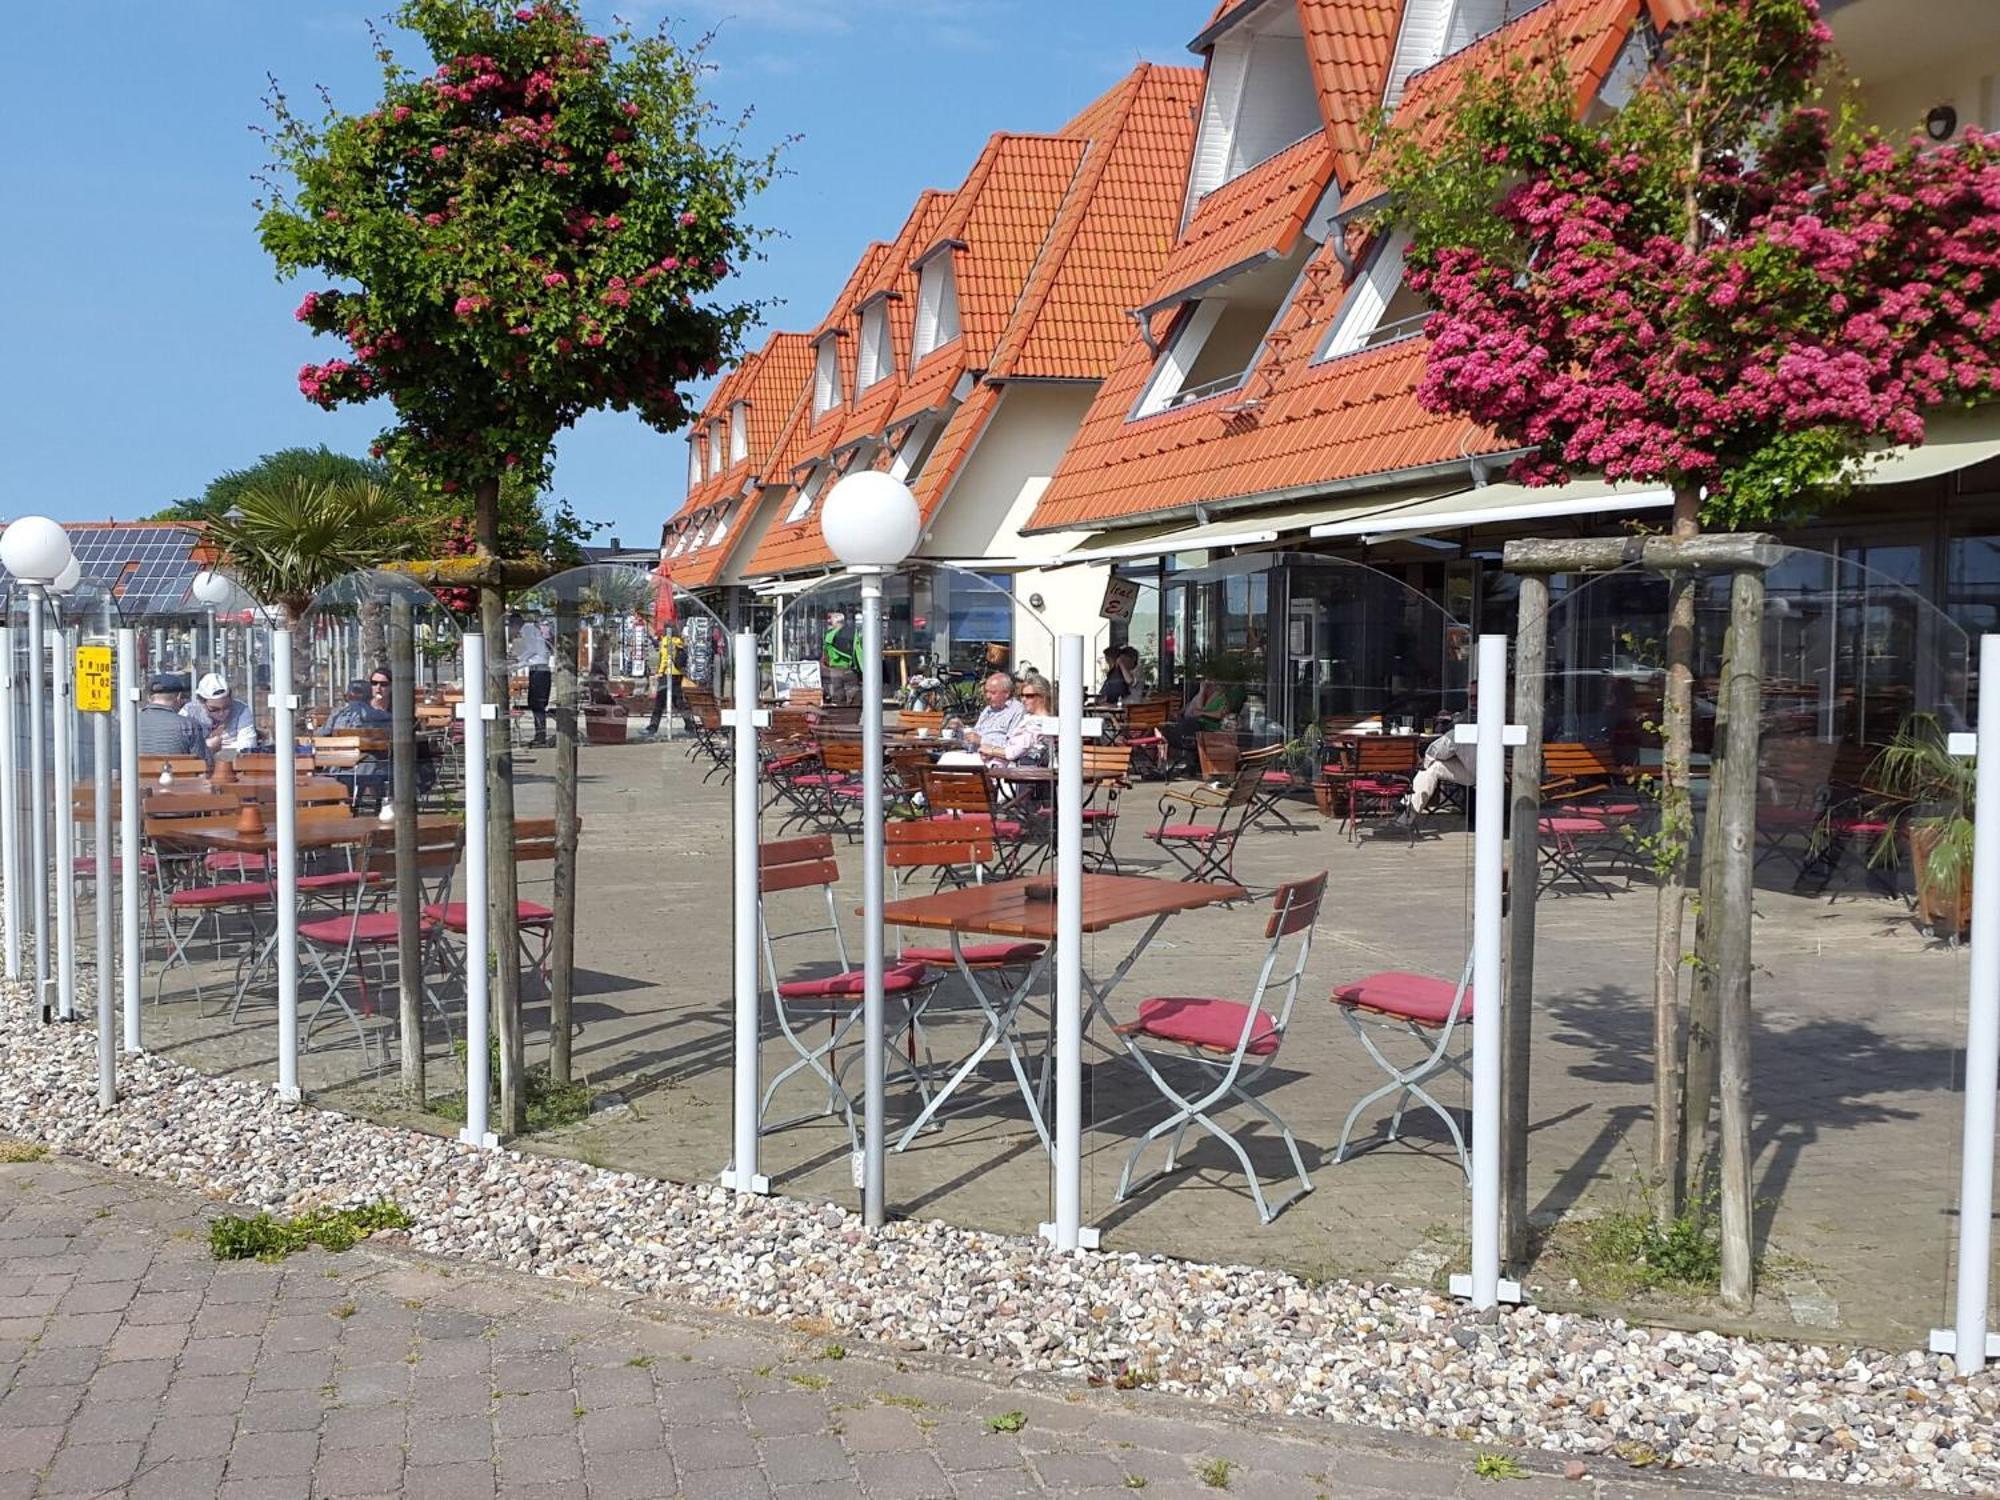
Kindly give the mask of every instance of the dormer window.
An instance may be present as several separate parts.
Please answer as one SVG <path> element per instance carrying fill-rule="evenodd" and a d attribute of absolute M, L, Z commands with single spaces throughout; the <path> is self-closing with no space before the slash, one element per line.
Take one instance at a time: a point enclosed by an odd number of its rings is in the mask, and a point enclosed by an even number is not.
<path fill-rule="evenodd" d="M 731 518 L 732 507 L 727 504 L 718 508 L 713 529 L 702 546 L 711 548 L 721 543 L 727 535 L 728 525 Z"/>
<path fill-rule="evenodd" d="M 894 356 L 891 344 L 886 298 L 878 298 L 867 304 L 862 313 L 857 363 L 857 395 L 895 372 Z"/>
<path fill-rule="evenodd" d="M 913 343 L 913 363 L 922 361 L 932 351 L 961 336 L 960 314 L 956 291 L 953 253 L 948 248 L 927 259 L 921 268 Z"/>
<path fill-rule="evenodd" d="M 1406 285 L 1403 273 L 1410 237 L 1400 232 L 1389 235 L 1377 248 L 1364 275 L 1352 286 L 1330 331 L 1320 357 L 1327 360 L 1421 333 L 1430 312 L 1422 299 Z"/>
<path fill-rule="evenodd" d="M 732 465 L 745 461 L 748 456 L 747 429 L 747 403 L 739 401 L 732 404 L 729 415 L 729 460 Z"/>
<path fill-rule="evenodd" d="M 830 333 L 816 345 L 813 410 L 816 419 L 841 404 L 842 396 L 836 337 Z"/>
<path fill-rule="evenodd" d="M 1264 261 L 1216 286 L 1200 299 L 1187 305 L 1169 334 L 1154 373 L 1133 416 L 1144 417 L 1199 401 L 1240 387 L 1263 350 L 1271 330 L 1283 312 L 1307 255 L 1317 247 L 1302 239 L 1300 246 L 1284 258 Z"/>
<path fill-rule="evenodd" d="M 1293 6 L 1266 6 L 1255 18 L 1229 30 L 1213 47 L 1205 86 L 1188 203 L 1189 216 L 1199 199 L 1257 164 L 1323 128 L 1313 70 Z"/>
<path fill-rule="evenodd" d="M 1526 8 L 1533 0 L 1406 0 L 1384 99 L 1384 109 L 1394 110 L 1400 102 L 1410 78 L 1484 37 Z"/>
<path fill-rule="evenodd" d="M 785 517 L 785 524 L 794 524 L 804 521 L 811 511 L 819 490 L 830 472 L 831 465 L 822 463 L 815 466 L 802 485 Z"/>
<path fill-rule="evenodd" d="M 690 436 L 689 447 L 688 487 L 690 491 L 700 487 L 703 482 L 702 448 L 699 432 Z"/>
<path fill-rule="evenodd" d="M 906 483 L 914 483 L 920 476 L 944 428 L 945 418 L 935 414 L 926 414 L 913 423 L 896 450 L 888 472 L 895 478 Z"/>
<path fill-rule="evenodd" d="M 719 475 L 725 466 L 723 425 L 720 419 L 709 423 L 709 472 L 713 475 Z"/>

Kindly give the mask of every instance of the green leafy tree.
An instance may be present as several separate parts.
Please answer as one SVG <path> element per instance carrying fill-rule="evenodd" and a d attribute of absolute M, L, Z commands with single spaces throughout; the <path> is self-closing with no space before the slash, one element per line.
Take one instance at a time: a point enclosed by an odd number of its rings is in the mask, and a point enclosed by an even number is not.
<path fill-rule="evenodd" d="M 393 488 L 389 467 L 379 460 L 353 457 L 322 445 L 316 448 L 294 446 L 267 454 L 245 468 L 229 470 L 209 482 L 200 496 L 181 499 L 152 517 L 159 520 L 205 521 L 222 517 L 249 491 L 271 492 L 297 481 L 319 485 L 370 484 L 386 490 Z"/>
<path fill-rule="evenodd" d="M 426 73 L 406 71 L 381 41 L 382 97 L 367 113 L 306 119 L 273 87 L 272 161 L 258 230 L 282 277 L 316 272 L 335 284 L 307 293 L 295 315 L 315 332 L 347 341 L 348 354 L 300 370 L 301 393 L 325 408 L 386 398 L 395 416 L 375 449 L 408 482 L 471 502 L 475 559 L 493 566 L 480 580 L 480 624 L 493 655 L 495 696 L 505 696 L 501 494 L 507 476 L 545 485 L 556 437 L 585 413 L 608 406 L 670 433 L 691 418 L 681 388 L 734 358 L 758 308 L 727 296 L 727 278 L 760 238 L 742 219 L 746 203 L 771 180 L 776 154 L 750 152 L 702 93 L 703 58 L 665 33 L 592 35 L 572 0 L 542 0 L 513 9 L 485 0 L 406 0 L 395 16 L 431 54 Z M 504 745 L 495 740 L 491 879 L 496 952 L 515 952 L 513 797 Z M 518 972 L 509 961 L 499 967 L 503 1129 L 522 1128 Z"/>
<path fill-rule="evenodd" d="M 319 591 L 349 574 L 390 560 L 421 555 L 431 546 L 428 528 L 411 525 L 407 507 L 397 494 L 376 484 L 311 479 L 300 475 L 265 486 L 246 488 L 234 496 L 231 515 L 209 520 L 207 536 L 218 547 L 225 567 L 254 597 L 277 608 L 289 625 L 303 615 Z"/>

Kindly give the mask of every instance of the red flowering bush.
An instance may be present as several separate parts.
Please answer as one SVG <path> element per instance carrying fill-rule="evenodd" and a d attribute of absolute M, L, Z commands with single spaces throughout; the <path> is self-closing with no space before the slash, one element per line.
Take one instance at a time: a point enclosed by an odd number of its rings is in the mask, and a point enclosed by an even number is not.
<path fill-rule="evenodd" d="M 2000 316 L 2000 143 L 1975 131 L 1947 151 L 1865 137 L 1841 150 L 1815 83 L 1829 37 L 1814 0 L 1717 0 L 1669 38 L 1667 64 L 1600 125 L 1577 120 L 1573 87 L 1546 68 L 1475 79 L 1439 142 L 1396 146 L 1391 214 L 1412 226 L 1411 283 L 1436 308 L 1422 399 L 1431 409 L 1465 415 L 1532 450 L 1513 470 L 1526 483 L 1560 483 L 1577 470 L 1704 491 L 1704 520 L 1738 526 L 1793 514 L 1843 487 L 1868 448 L 1923 440 L 1923 411 L 1992 397 Z"/>
<path fill-rule="evenodd" d="M 407 0 L 396 18 L 427 44 L 435 66 L 421 77 L 402 70 L 383 46 L 384 94 L 374 110 L 307 123 L 274 91 L 273 172 L 259 231 L 282 276 L 317 270 L 337 284 L 305 294 L 295 316 L 315 331 L 346 341 L 348 354 L 300 369 L 301 394 L 327 408 L 386 395 L 397 411 L 378 453 L 446 493 L 488 490 L 502 474 L 535 485 L 545 480 L 554 437 L 588 410 L 611 406 L 669 432 L 690 418 L 680 387 L 733 358 L 755 306 L 718 297 L 721 283 L 759 237 L 740 218 L 745 202 L 769 181 L 773 158 L 745 156 L 730 136 L 717 141 L 713 108 L 700 97 L 700 58 L 662 36 L 590 35 L 571 0 L 544 0 L 517 8 L 480 0 Z"/>

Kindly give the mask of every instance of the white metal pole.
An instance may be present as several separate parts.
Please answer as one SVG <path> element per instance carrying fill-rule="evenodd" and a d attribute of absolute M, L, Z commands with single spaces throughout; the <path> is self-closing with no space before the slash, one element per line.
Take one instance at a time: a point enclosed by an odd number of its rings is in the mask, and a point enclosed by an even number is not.
<path fill-rule="evenodd" d="M 72 677 L 75 637 L 74 626 L 62 626 L 53 638 L 54 656 L 51 666 L 53 788 L 51 811 L 54 822 L 54 884 L 56 924 L 57 1017 L 65 1022 L 75 1020 L 75 938 L 74 699 Z"/>
<path fill-rule="evenodd" d="M 116 1066 L 117 1044 L 114 990 L 118 967 L 115 957 L 112 912 L 114 894 L 110 804 L 112 795 L 110 712 L 92 713 L 94 793 L 93 800 L 93 836 L 96 885 L 95 906 L 95 974 L 99 1059 L 99 1105 L 108 1111 L 116 1102 Z"/>
<path fill-rule="evenodd" d="M 23 906 L 21 901 L 22 867 L 19 845 L 18 812 L 19 765 L 15 707 L 17 688 L 14 633 L 11 626 L 0 625 L 0 784 L 0 847 L 0 870 L 4 870 L 4 890 L 0 890 L 0 899 L 4 899 L 4 977 L 17 981 L 21 976 Z"/>
<path fill-rule="evenodd" d="M 49 883 L 47 752 L 47 706 L 43 696 L 44 646 L 43 611 L 44 594 L 42 585 L 28 581 L 29 641 L 30 794 L 32 825 L 30 845 L 31 873 L 27 885 L 34 902 L 33 923 L 35 996 L 45 1022 L 50 1019 L 48 987 L 48 923 Z"/>
<path fill-rule="evenodd" d="M 1474 886 L 1473 984 L 1474 1015 L 1471 1268 L 1471 1301 L 1475 1311 L 1495 1308 L 1500 1296 L 1500 1156 L 1503 898 L 1506 781 L 1504 748 L 1507 706 L 1507 637 L 1490 633 L 1479 638 L 1475 779 L 1476 820 Z"/>
<path fill-rule="evenodd" d="M 467 1121 L 459 1139 L 477 1147 L 496 1147 L 498 1138 L 487 1129 L 490 1082 L 489 1023 L 487 830 L 488 774 L 487 753 L 486 644 L 482 635 L 470 632 L 463 639 L 463 701 L 466 810 L 464 857 L 466 913 L 467 1038 Z"/>
<path fill-rule="evenodd" d="M 272 630 L 272 691 L 269 702 L 273 724 L 276 836 L 276 902 L 279 1027 L 277 1093 L 287 1102 L 302 1097 L 298 1079 L 299 1029 L 297 898 L 298 857 L 296 815 L 295 734 L 296 697 L 294 687 L 292 630 L 288 627 Z"/>
<path fill-rule="evenodd" d="M 880 1227 L 886 1223 L 886 1069 L 885 936 L 883 923 L 885 852 L 881 684 L 882 678 L 882 575 L 871 571 L 861 577 L 862 618 L 861 713 L 863 765 L 864 1139 L 864 1223 L 870 1228 Z"/>
<path fill-rule="evenodd" d="M 1988 1329 L 1997 1093 L 2000 1089 L 2000 635 L 1981 636 L 1976 783 L 1974 799 L 1974 851 L 1965 1099 L 1963 1114 L 1953 1356 L 1960 1375 L 1979 1372 L 1991 1354 Z"/>
<path fill-rule="evenodd" d="M 1054 1246 L 1060 1250 L 1075 1250 L 1081 1242 L 1083 1081 L 1082 1068 L 1083 878 L 1083 701 L 1085 676 L 1085 639 L 1079 634 L 1064 634 L 1058 640 L 1057 673 L 1060 695 L 1057 753 L 1057 863 L 1055 1006 Z"/>
<path fill-rule="evenodd" d="M 758 818 L 760 790 L 756 738 L 759 715 L 756 635 L 746 628 L 733 641 L 734 704 L 731 720 L 733 730 L 734 932 L 733 972 L 734 988 L 734 1138 L 731 1165 L 722 1175 L 723 1184 L 739 1194 L 763 1194 L 769 1191 L 769 1179 L 759 1173 L 759 1109 L 761 1052 L 758 934 L 760 896 Z"/>
<path fill-rule="evenodd" d="M 140 923 L 140 892 L 145 878 L 141 870 L 140 790 L 138 781 L 137 720 L 139 693 L 138 641 L 136 630 L 128 627 L 118 629 L 119 792 L 120 800 L 120 877 L 123 959 L 122 965 L 124 1050 L 130 1055 L 141 1052 L 142 941 Z"/>

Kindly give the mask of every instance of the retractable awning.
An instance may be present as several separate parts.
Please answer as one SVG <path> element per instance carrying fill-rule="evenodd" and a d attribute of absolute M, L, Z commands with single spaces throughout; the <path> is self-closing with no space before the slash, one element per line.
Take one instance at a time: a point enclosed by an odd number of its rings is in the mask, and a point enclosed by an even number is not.
<path fill-rule="evenodd" d="M 1402 535 L 1505 522 L 1671 507 L 1673 498 L 1671 490 L 1585 479 L 1562 485 L 1536 488 L 1506 483 L 1459 489 L 1453 493 L 1389 504 L 1355 503 L 1311 526 L 1313 539 Z"/>
<path fill-rule="evenodd" d="M 1988 406 L 1971 411 L 1935 415 L 1926 420 L 1926 440 L 1921 446 L 1892 448 L 1872 456 L 1859 482 L 1869 486 L 1905 483 L 1937 477 L 2000 456 L 2000 406 Z"/>
<path fill-rule="evenodd" d="M 1226 547 L 1252 546 L 1277 541 L 1288 535 L 1302 535 L 1332 517 L 1355 511 L 1356 505 L 1329 498 L 1287 506 L 1241 512 L 1205 523 L 1190 524 L 1186 520 L 1097 532 L 1046 566 L 1055 566 L 1153 556 Z M 1374 493 L 1361 508 L 1373 511 L 1392 505 L 1407 505 L 1456 493 L 1466 487 L 1462 476 L 1426 485 Z"/>

